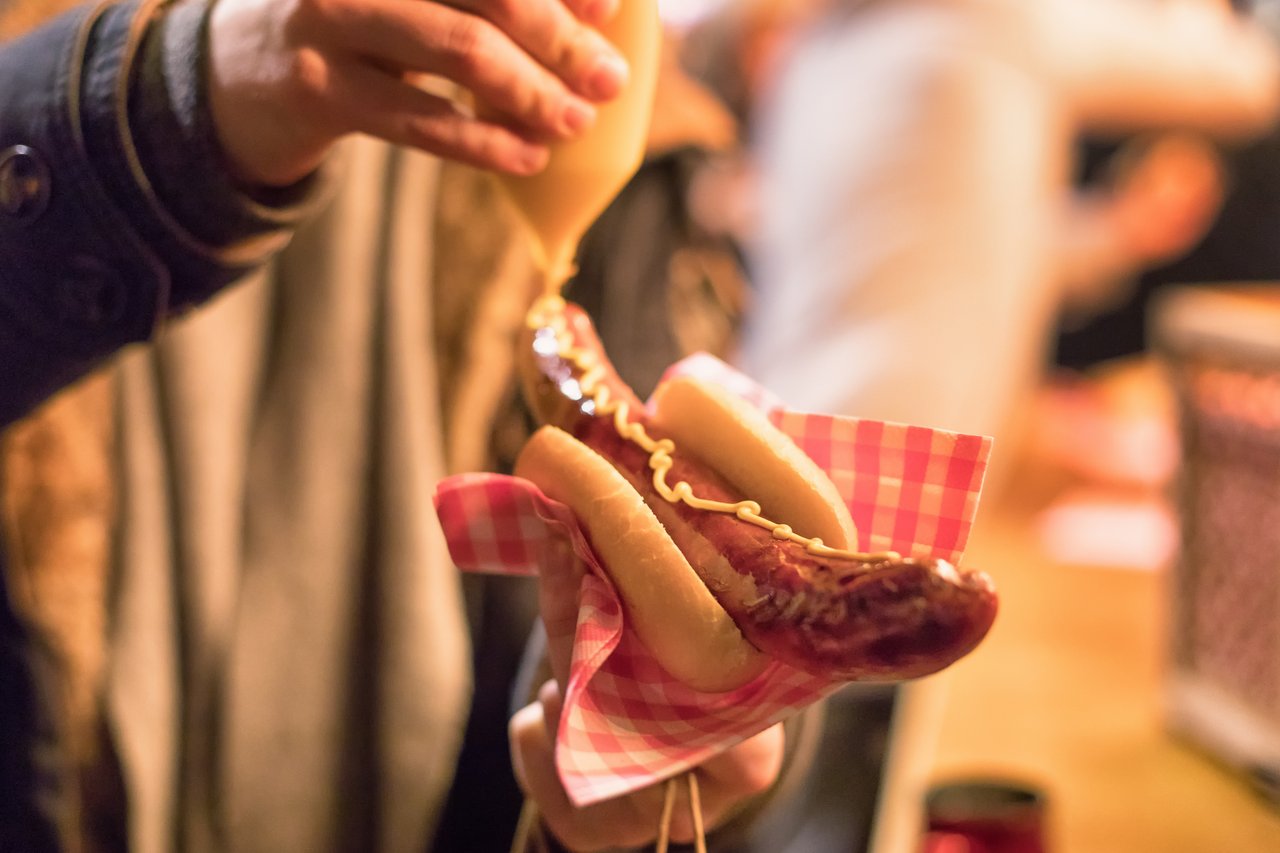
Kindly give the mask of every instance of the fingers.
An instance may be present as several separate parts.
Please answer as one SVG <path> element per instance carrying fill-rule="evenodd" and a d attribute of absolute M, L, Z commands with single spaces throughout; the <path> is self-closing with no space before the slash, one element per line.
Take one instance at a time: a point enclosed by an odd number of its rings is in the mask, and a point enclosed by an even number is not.
<path fill-rule="evenodd" d="M 655 836 L 662 795 L 660 788 L 653 788 L 625 797 L 582 808 L 574 806 L 560 781 L 554 765 L 555 725 L 560 699 L 552 681 L 540 693 L 540 701 L 522 709 L 513 717 L 509 730 L 515 773 L 522 790 L 537 803 L 544 824 L 566 848 L 581 853 L 590 853 L 615 847 L 638 847 L 651 841 Z"/>
<path fill-rule="evenodd" d="M 764 793 L 775 783 L 781 770 L 784 754 L 784 731 L 782 725 L 778 724 L 750 738 L 731 749 L 704 762 L 697 770 L 701 781 L 703 811 L 709 823 L 716 823 L 732 808 L 745 799 Z"/>
<path fill-rule="evenodd" d="M 1148 263 L 1158 262 L 1188 250 L 1207 228 L 1221 203 L 1223 180 L 1223 168 L 1214 148 L 1195 137 L 1168 134 L 1156 140 L 1138 155 L 1136 162 L 1121 171 L 1112 204 L 1116 229 L 1136 256 Z"/>
<path fill-rule="evenodd" d="M 462 0 L 456 4 L 491 22 L 508 35 L 516 44 L 567 84 L 573 90 L 592 99 L 608 99 L 618 94 L 626 80 L 627 66 L 622 57 L 596 30 L 580 21 L 579 17 L 590 17 L 596 25 L 607 19 L 616 8 L 616 1 L 607 3 L 578 0 L 570 5 L 556 0 Z"/>
<path fill-rule="evenodd" d="M 377 67 L 431 73 L 452 81 L 473 93 L 478 102 L 537 134 L 553 138 L 566 138 L 584 130 L 594 121 L 595 108 L 589 100 L 570 90 L 563 81 L 532 57 L 497 26 L 483 18 L 438 3 L 397 0 L 364 0 L 360 3 L 337 1 L 326 22 L 332 38 L 342 40 L 344 48 Z"/>
<path fill-rule="evenodd" d="M 550 680 L 543 684 L 538 693 L 538 702 L 543 708 L 544 723 L 548 737 L 553 740 L 557 735 L 563 704 L 563 699 L 558 683 L 554 680 Z"/>
<path fill-rule="evenodd" d="M 592 27 L 613 15 L 618 0 L 301 0 L 281 4 L 270 0 L 219 0 L 209 23 L 209 98 L 219 138 L 238 177 L 254 183 L 284 186 L 315 170 L 339 136 L 356 129 L 479 166 L 524 174 L 538 170 L 547 158 L 544 142 L 576 135 L 592 124 L 597 103 L 618 93 L 626 77 L 626 67 L 616 51 Z M 484 108 L 480 119 L 438 97 L 415 91 L 406 79 L 423 74 L 438 76 L 472 93 Z"/>
<path fill-rule="evenodd" d="M 548 682 L 539 693 L 539 701 L 519 711 L 511 722 L 510 733 L 515 770 L 522 789 L 537 802 L 545 824 L 567 848 L 577 851 L 594 851 L 616 846 L 638 846 L 651 842 L 656 835 L 665 791 L 665 782 L 627 796 L 583 808 L 574 807 L 561 784 L 554 765 L 554 743 L 563 700 L 554 682 Z M 703 819 L 708 828 L 716 826 L 743 799 L 761 793 L 773 784 L 781 766 L 783 747 L 782 726 L 776 726 L 701 765 L 697 770 Z M 693 840 L 695 832 L 686 780 L 679 779 L 670 830 L 672 840 L 683 843 Z"/>
<path fill-rule="evenodd" d="M 710 759 L 695 769 L 698 782 L 701 815 L 705 828 L 710 829 L 719 825 L 745 800 L 764 793 L 775 783 L 781 768 L 784 751 L 783 727 L 779 724 Z M 695 826 L 690 805 L 690 792 L 686 779 L 677 779 L 677 796 L 670 827 L 671 840 L 678 843 L 689 843 L 695 839 Z"/>
<path fill-rule="evenodd" d="M 493 18 L 437 2 L 406 2 L 402 0 L 311 0 L 323 8 L 316 20 L 327 41 L 379 68 L 423 72 L 443 77 L 471 92 L 487 114 L 498 114 L 528 134 L 561 139 L 579 134 L 593 123 L 595 115 L 594 101 L 618 94 L 626 75 L 625 63 L 613 48 L 593 30 L 579 23 L 561 3 L 544 0 L 533 2 L 476 0 Z"/>
<path fill-rule="evenodd" d="M 564 5 L 580 20 L 594 27 L 598 27 L 608 22 L 617 11 L 619 0 L 564 0 Z"/>
<path fill-rule="evenodd" d="M 482 168 L 499 170 L 517 174 L 533 174 L 545 166 L 549 153 L 545 145 L 525 137 L 505 126 L 477 119 L 460 111 L 453 102 L 421 90 L 404 80 L 392 77 L 383 70 L 352 61 L 349 66 L 332 77 L 330 94 L 337 105 L 335 109 L 342 132 L 363 132 L 400 145 L 407 145 Z"/>

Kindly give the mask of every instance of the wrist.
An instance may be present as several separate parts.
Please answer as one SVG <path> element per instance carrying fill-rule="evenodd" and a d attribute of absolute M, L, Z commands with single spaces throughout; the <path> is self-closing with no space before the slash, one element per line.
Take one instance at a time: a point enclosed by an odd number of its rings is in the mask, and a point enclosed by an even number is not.
<path fill-rule="evenodd" d="M 332 145 L 331 141 L 309 138 L 298 132 L 297 126 L 281 120 L 278 113 L 267 109 L 246 109 L 238 103 L 240 99 L 211 84 L 209 103 L 217 145 L 230 178 L 241 187 L 251 190 L 258 188 L 283 188 L 295 185 L 314 174 L 324 162 Z"/>
<path fill-rule="evenodd" d="M 245 187 L 279 188 L 294 185 L 318 171 L 339 136 L 318 125 L 315 110 L 305 110 L 302 57 L 282 44 L 270 24 L 243 12 L 236 3 L 220 2 L 211 9 L 207 32 L 205 81 L 207 102 L 215 140 L 227 171 L 234 181 Z"/>

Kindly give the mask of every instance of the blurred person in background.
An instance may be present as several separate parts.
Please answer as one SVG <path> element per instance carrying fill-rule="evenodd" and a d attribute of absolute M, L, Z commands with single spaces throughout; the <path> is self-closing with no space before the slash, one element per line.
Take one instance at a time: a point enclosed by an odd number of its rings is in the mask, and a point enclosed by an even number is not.
<path fill-rule="evenodd" d="M 537 171 L 546 156 L 544 141 L 576 134 L 624 80 L 625 66 L 577 16 L 608 15 L 610 3 L 307 3 L 187 0 L 84 5 L 0 47 L 0 416 L 4 431 L 4 547 L 0 634 L 0 851 L 429 850 L 444 810 L 470 702 L 469 651 L 460 588 L 431 511 L 431 488 L 446 469 L 432 298 L 465 285 L 432 249 L 481 220 L 443 215 L 441 157 L 513 172 Z M 542 716 L 531 715 L 515 734 L 529 789 L 557 831 L 592 849 L 653 833 L 658 820 L 644 797 L 581 813 L 562 808 Z M 772 781 L 782 754 L 776 730 L 719 758 L 726 782 L 703 789 L 712 818 Z M 416 72 L 436 72 L 506 110 L 504 121 L 482 121 L 416 84 Z M 58 12 L 52 4 L 5 5 L 8 39 Z"/>
<path fill-rule="evenodd" d="M 1145 147 L 1108 182 L 1085 193 L 1074 192 L 1072 151 L 1081 130 L 1182 131 L 1237 139 L 1265 131 L 1280 104 L 1280 68 L 1269 39 L 1218 3 L 1096 0 L 834 0 L 812 5 L 816 17 L 774 42 L 773 73 L 759 82 L 751 135 L 758 184 L 747 256 L 755 296 L 746 314 L 740 357 L 746 371 L 798 408 L 1010 437 L 1019 399 L 1034 389 L 1044 364 L 1054 318 L 1065 301 L 1080 313 L 1103 307 L 1132 271 L 1183 253 L 1204 231 L 1221 202 L 1223 172 L 1214 149 L 1188 134 Z M 830 718 L 864 732 L 889 715 L 871 850 L 908 849 L 915 835 L 943 698 L 940 679 L 899 690 L 851 689 L 830 702 Z M 851 758 L 881 748 L 868 740 L 843 752 Z M 854 784 L 837 766 L 826 790 Z"/>
<path fill-rule="evenodd" d="M 1203 285 L 1280 281 L 1280 242 L 1274 238 L 1280 223 L 1280 134 L 1275 129 L 1259 139 L 1237 141 L 1222 146 L 1221 155 L 1227 183 L 1221 210 L 1202 239 L 1187 253 L 1135 275 L 1092 313 L 1066 312 L 1060 317 L 1053 355 L 1055 370 L 1036 407 L 1037 449 L 1053 464 L 1074 476 L 1099 485 L 1137 485 L 1161 490 L 1175 471 L 1178 459 L 1174 402 L 1153 361 L 1147 359 L 1149 306 L 1170 285 Z M 1085 178 L 1105 166 L 1112 152 L 1134 146 L 1134 141 L 1092 137 L 1085 146 Z M 1250 15 L 1274 37 L 1280 37 L 1280 5 L 1270 0 L 1242 0 L 1233 5 Z"/>
<path fill-rule="evenodd" d="M 851 1 L 827 3 L 821 18 L 794 41 L 760 112 L 757 143 L 760 174 L 759 229 L 751 254 L 756 301 L 744 335 L 742 358 L 748 370 L 797 406 L 988 434 L 1004 434 L 1016 402 L 1040 373 L 1059 304 L 1074 291 L 1081 305 L 1106 299 L 1107 282 L 1123 280 L 1127 272 L 1186 251 L 1211 219 L 1220 199 L 1220 171 L 1211 149 L 1190 141 L 1151 148 L 1143 165 L 1121 176 L 1106 194 L 1077 199 L 1071 191 L 1073 145 L 1081 130 L 1189 130 L 1215 137 L 1239 138 L 1262 132 L 1272 123 L 1280 94 L 1280 74 L 1271 42 L 1259 29 L 1235 18 L 1223 4 L 1206 0 L 1043 0 L 1033 3 L 992 0 L 899 3 Z M 1178 193 L 1166 191 L 1179 169 L 1191 177 Z"/>
<path fill-rule="evenodd" d="M 1274 130 L 1261 138 L 1237 141 L 1224 145 L 1221 155 L 1228 182 L 1221 209 L 1204 236 L 1189 252 L 1143 272 L 1097 311 L 1085 316 L 1064 316 L 1056 350 L 1056 364 L 1083 371 L 1108 360 L 1139 354 L 1145 349 L 1145 311 L 1150 298 L 1166 284 L 1280 280 L 1280 242 L 1274 239 L 1280 216 L 1280 135 Z M 1086 175 L 1105 168 L 1112 151 L 1134 145 L 1132 141 L 1090 137 L 1084 153 Z M 1276 38 L 1280 38 L 1280 4 L 1267 0 L 1239 0 L 1236 4 Z"/>

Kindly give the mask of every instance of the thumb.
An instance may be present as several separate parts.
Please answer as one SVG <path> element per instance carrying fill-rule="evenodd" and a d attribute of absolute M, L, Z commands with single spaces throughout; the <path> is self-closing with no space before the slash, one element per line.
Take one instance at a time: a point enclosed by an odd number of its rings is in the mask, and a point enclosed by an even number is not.
<path fill-rule="evenodd" d="M 566 539 L 556 539 L 548 547 L 539 564 L 539 608 L 547 639 L 547 656 L 555 680 L 561 685 L 568 684 L 573 645 L 577 626 L 581 585 L 585 572 L 584 564 Z"/>
<path fill-rule="evenodd" d="M 553 741 L 556 737 L 563 708 L 563 695 L 559 686 L 555 680 L 549 680 L 543 684 L 538 693 L 538 701 L 543 709 L 543 720 L 547 734 Z"/>

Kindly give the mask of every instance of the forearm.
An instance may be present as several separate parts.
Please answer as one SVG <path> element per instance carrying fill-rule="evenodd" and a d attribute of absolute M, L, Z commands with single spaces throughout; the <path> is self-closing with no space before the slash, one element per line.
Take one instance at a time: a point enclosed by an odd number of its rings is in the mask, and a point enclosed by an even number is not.
<path fill-rule="evenodd" d="M 135 2 L 80 8 L 0 50 L 0 149 L 10 157 L 10 173 L 0 173 L 0 357 L 0 424 L 6 424 L 125 344 L 148 339 L 166 316 L 199 303 L 262 263 L 287 242 L 293 224 L 305 213 L 309 185 L 257 199 L 236 187 L 225 173 L 210 124 L 203 89 L 203 4 L 189 1 L 166 7 Z"/>
<path fill-rule="evenodd" d="M 1138 2 L 1134 0 L 1057 0 L 1051 2 L 1022 5 L 1029 24 L 1028 40 L 1084 126 L 1102 131 L 1127 132 L 1140 129 L 1187 128 L 1222 137 L 1245 137 L 1262 132 L 1274 122 L 1280 101 L 1280 73 L 1274 41 L 1262 28 L 1211 4 L 1180 2 Z"/>

